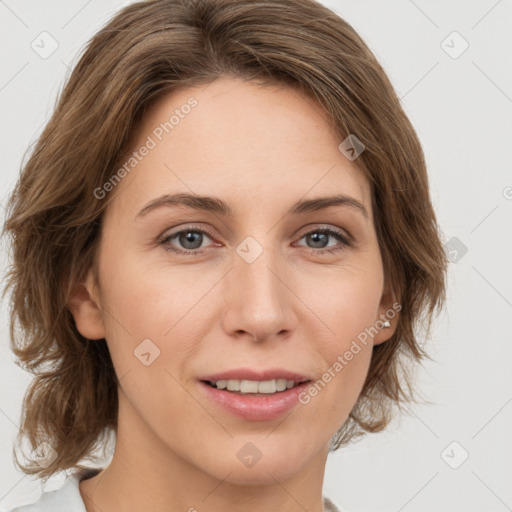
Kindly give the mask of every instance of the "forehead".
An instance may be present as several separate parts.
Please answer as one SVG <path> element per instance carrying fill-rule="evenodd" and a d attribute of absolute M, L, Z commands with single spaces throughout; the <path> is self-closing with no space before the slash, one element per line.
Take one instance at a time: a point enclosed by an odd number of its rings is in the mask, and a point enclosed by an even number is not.
<path fill-rule="evenodd" d="M 258 204 L 261 209 L 280 202 L 283 208 L 303 197 L 342 193 L 357 198 L 371 214 L 369 187 L 363 171 L 339 151 L 340 138 L 333 126 L 332 120 L 320 105 L 295 89 L 279 84 L 262 85 L 235 79 L 222 78 L 204 86 L 182 87 L 163 97 L 146 111 L 137 129 L 130 150 L 123 158 L 126 164 L 135 151 L 138 155 L 137 160 L 117 187 L 113 208 L 133 211 L 144 202 L 164 193 L 186 193 L 223 197 L 229 196 L 230 202 L 245 210 Z"/>

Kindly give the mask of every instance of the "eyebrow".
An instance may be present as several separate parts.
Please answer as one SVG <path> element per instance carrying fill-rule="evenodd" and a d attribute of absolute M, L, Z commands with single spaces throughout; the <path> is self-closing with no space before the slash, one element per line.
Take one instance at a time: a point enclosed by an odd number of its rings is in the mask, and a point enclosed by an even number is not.
<path fill-rule="evenodd" d="M 147 214 L 152 211 L 163 206 L 182 206 L 222 215 L 231 218 L 235 216 L 234 209 L 230 204 L 218 198 L 184 193 L 179 193 L 170 195 L 166 194 L 152 200 L 141 209 L 136 215 L 136 219 Z M 366 220 L 369 220 L 369 214 L 363 204 L 354 198 L 343 194 L 316 198 L 297 202 L 291 206 L 287 213 L 293 215 L 314 212 L 334 206 L 344 206 L 353 208 L 362 213 Z"/>

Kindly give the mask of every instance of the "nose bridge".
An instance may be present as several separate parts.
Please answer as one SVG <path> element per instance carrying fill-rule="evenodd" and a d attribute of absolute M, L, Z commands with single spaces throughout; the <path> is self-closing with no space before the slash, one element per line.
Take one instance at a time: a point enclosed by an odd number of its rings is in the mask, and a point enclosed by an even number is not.
<path fill-rule="evenodd" d="M 284 284 L 284 278 L 278 274 L 283 272 L 279 256 L 273 248 L 265 248 L 254 239 L 249 237 L 237 247 L 237 252 L 234 257 L 233 268 L 229 275 L 225 298 L 226 296 L 225 328 L 231 332 L 243 330 L 258 339 L 263 339 L 291 328 L 290 292 Z"/>
<path fill-rule="evenodd" d="M 282 284 L 277 278 L 275 274 L 275 258 L 271 256 L 271 251 L 267 250 L 254 261 L 250 264 L 244 261 L 238 263 L 239 272 L 237 272 L 237 278 L 242 279 L 242 283 L 246 285 L 247 303 L 254 302 L 259 306 L 260 310 L 267 309 L 274 310 L 280 306 L 282 291 Z M 274 267 L 274 273 L 270 270 Z"/>

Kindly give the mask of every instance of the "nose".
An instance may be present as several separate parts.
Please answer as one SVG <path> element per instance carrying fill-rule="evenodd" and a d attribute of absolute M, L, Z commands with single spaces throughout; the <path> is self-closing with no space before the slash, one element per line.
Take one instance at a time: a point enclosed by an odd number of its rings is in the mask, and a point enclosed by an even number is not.
<path fill-rule="evenodd" d="M 284 267 L 270 250 L 264 250 L 262 254 L 255 260 L 250 263 L 235 254 L 234 266 L 224 280 L 222 292 L 224 296 L 223 328 L 229 335 L 240 339 L 245 338 L 257 343 L 288 337 L 295 328 L 297 320 L 293 307 L 294 301 L 294 295 L 286 279 L 290 280 Z"/>

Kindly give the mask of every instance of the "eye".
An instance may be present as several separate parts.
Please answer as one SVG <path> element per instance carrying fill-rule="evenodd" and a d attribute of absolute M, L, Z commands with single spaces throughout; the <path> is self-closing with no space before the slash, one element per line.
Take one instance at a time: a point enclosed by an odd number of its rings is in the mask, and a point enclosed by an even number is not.
<path fill-rule="evenodd" d="M 193 227 L 187 228 L 170 234 L 161 239 L 159 243 L 163 245 L 164 249 L 175 253 L 187 255 L 195 255 L 204 252 L 203 250 L 198 250 L 205 238 L 209 238 L 213 236 L 206 230 Z M 182 245 L 183 249 L 170 245 L 174 239 Z"/>
<path fill-rule="evenodd" d="M 201 248 L 205 238 L 213 239 L 213 235 L 206 230 L 194 227 L 189 227 L 164 236 L 159 242 L 165 250 L 180 254 L 193 256 L 205 252 Z M 315 253 L 323 254 L 326 253 L 334 253 L 343 250 L 352 245 L 352 239 L 341 231 L 331 228 L 318 228 L 307 232 L 299 239 L 301 240 L 305 238 L 307 242 L 313 245 L 308 247 Z M 340 244 L 329 245 L 329 239 L 336 239 Z M 180 244 L 182 248 L 175 246 L 176 242 Z"/>
<path fill-rule="evenodd" d="M 342 232 L 332 228 L 319 228 L 309 231 L 302 236 L 301 239 L 305 238 L 313 245 L 312 249 L 324 249 L 325 247 L 329 247 L 328 242 L 330 237 L 336 239 L 340 244 L 332 246 L 328 249 L 322 250 L 314 250 L 315 253 L 334 253 L 345 249 L 351 245 L 351 241 L 348 236 L 345 236 Z"/>

